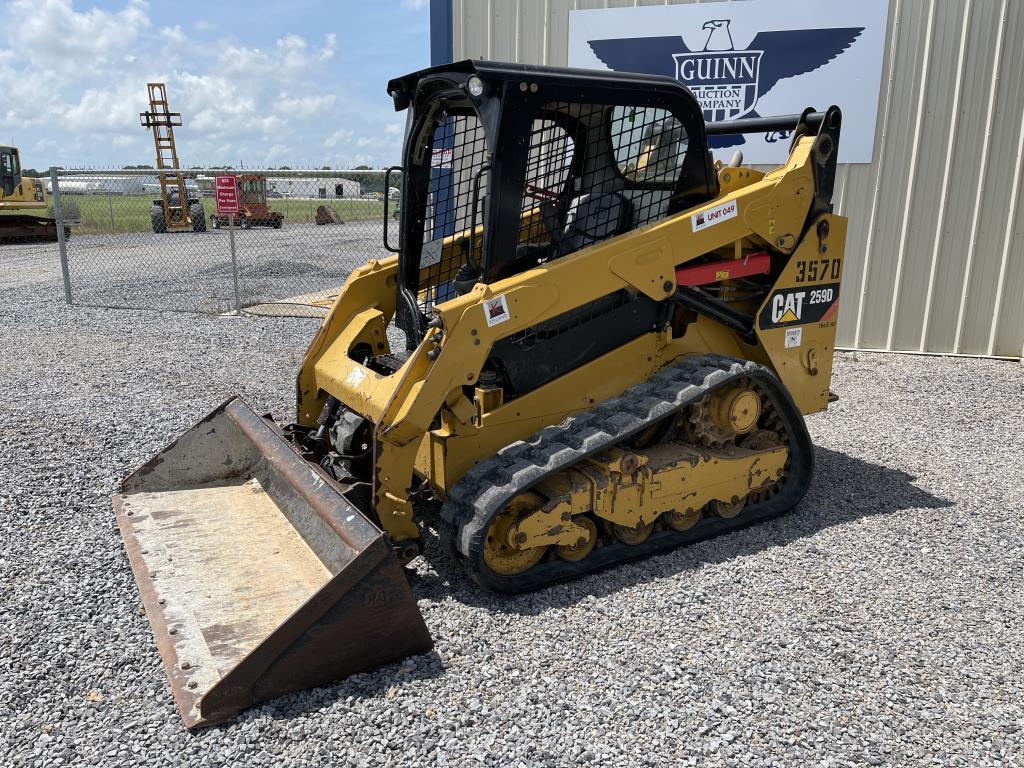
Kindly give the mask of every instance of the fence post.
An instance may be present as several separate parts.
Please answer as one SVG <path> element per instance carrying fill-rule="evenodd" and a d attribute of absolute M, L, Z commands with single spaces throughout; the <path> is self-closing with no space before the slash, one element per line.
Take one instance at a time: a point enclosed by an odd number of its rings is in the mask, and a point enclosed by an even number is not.
<path fill-rule="evenodd" d="M 67 252 L 64 221 L 56 166 L 50 166 L 50 173 L 54 216 L 56 220 L 57 237 L 61 266 L 65 299 L 68 306 L 72 305 L 72 297 Z"/>
<path fill-rule="evenodd" d="M 235 301 L 236 315 L 241 316 L 241 306 L 239 284 L 239 280 L 234 231 L 234 214 L 229 212 L 228 217 L 229 238 L 232 266 L 232 271 Z"/>

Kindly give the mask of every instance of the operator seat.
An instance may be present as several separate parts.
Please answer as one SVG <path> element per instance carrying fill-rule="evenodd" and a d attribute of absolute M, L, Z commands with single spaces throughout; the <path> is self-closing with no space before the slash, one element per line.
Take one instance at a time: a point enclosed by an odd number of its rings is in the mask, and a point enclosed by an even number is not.
<path fill-rule="evenodd" d="M 631 207 L 629 201 L 619 192 L 602 192 L 582 195 L 573 199 L 568 212 L 565 226 L 558 245 L 559 255 L 566 255 L 584 247 L 624 232 L 629 228 L 631 217 Z"/>
<path fill-rule="evenodd" d="M 624 232 L 630 228 L 632 209 L 629 200 L 617 192 L 599 192 L 577 196 L 571 201 L 564 226 L 559 225 L 554 205 L 548 201 L 541 202 L 540 209 L 545 228 L 550 234 L 551 242 L 539 244 L 522 244 L 517 247 L 515 257 L 502 272 L 500 277 L 506 277 L 516 274 L 539 264 L 574 252 L 584 247 Z"/>

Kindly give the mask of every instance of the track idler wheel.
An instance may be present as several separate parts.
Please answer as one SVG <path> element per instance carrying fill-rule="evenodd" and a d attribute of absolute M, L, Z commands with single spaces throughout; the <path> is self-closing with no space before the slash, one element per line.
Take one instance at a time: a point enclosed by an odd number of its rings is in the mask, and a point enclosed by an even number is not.
<path fill-rule="evenodd" d="M 587 538 L 581 538 L 574 546 L 562 545 L 556 547 L 556 554 L 562 559 L 569 562 L 578 562 L 591 553 L 597 544 L 597 526 L 590 518 L 584 515 L 573 516 L 573 522 L 587 530 Z"/>
<path fill-rule="evenodd" d="M 744 497 L 732 502 L 725 502 L 720 500 L 716 500 L 711 503 L 712 510 L 720 517 L 726 519 L 731 519 L 736 517 L 744 508 L 746 501 L 746 497 Z"/>
<path fill-rule="evenodd" d="M 665 513 L 662 518 L 666 525 L 676 531 L 686 531 L 690 529 L 699 522 L 702 516 L 702 509 L 689 509 L 681 512 L 673 510 Z"/>
<path fill-rule="evenodd" d="M 524 492 L 513 498 L 501 513 L 497 515 L 489 527 L 484 541 L 483 558 L 485 565 L 495 573 L 504 576 L 512 576 L 524 573 L 541 561 L 548 547 L 534 547 L 520 550 L 510 545 L 507 540 L 509 530 L 517 521 L 543 504 L 543 499 L 534 493 Z"/>
<path fill-rule="evenodd" d="M 654 522 L 648 524 L 631 527 L 615 524 L 612 527 L 614 535 L 618 540 L 627 545 L 634 546 L 642 544 L 648 539 L 654 528 Z"/>

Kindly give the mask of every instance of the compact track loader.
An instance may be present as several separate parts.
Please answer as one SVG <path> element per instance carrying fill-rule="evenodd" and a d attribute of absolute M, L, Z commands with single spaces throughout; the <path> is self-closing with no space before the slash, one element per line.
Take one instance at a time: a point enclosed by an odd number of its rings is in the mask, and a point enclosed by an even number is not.
<path fill-rule="evenodd" d="M 658 77 L 465 61 L 396 78 L 387 86 L 398 111 L 407 111 L 398 253 L 355 269 L 310 344 L 297 375 L 297 421 L 282 428 L 234 397 L 125 480 L 114 505 L 130 559 L 180 709 L 188 727 L 216 722 L 259 700 L 347 676 L 430 648 L 431 641 L 401 567 L 423 553 L 427 528 L 480 586 L 505 593 L 533 590 L 783 514 L 801 501 L 812 475 L 814 453 L 802 415 L 827 408 L 846 223 L 831 207 L 841 116 L 836 107 L 797 116 L 706 124 L 693 94 L 675 80 Z M 712 162 L 708 134 L 792 130 L 789 159 L 771 172 Z"/>

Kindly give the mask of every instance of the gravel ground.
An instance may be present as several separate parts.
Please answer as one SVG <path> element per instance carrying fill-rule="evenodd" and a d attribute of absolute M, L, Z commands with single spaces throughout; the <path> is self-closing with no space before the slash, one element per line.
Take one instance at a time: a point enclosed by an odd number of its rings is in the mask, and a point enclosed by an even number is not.
<path fill-rule="evenodd" d="M 1024 369 L 1017 363 L 901 356 L 839 355 L 833 387 L 842 399 L 808 423 L 818 446 L 816 480 L 801 507 L 781 520 L 540 593 L 514 598 L 484 594 L 464 581 L 432 541 L 413 588 L 437 645 L 433 654 L 251 709 L 234 723 L 190 735 L 180 725 L 114 523 L 109 500 L 118 479 L 234 391 L 282 418 L 290 416 L 294 370 L 314 326 L 309 320 L 211 317 L 63 307 L 58 273 L 49 250 L 9 247 L 1 252 L 0 412 L 0 765 L 734 765 L 1020 765 L 1024 706 L 1024 548 L 1020 404 L 1024 395 Z"/>

